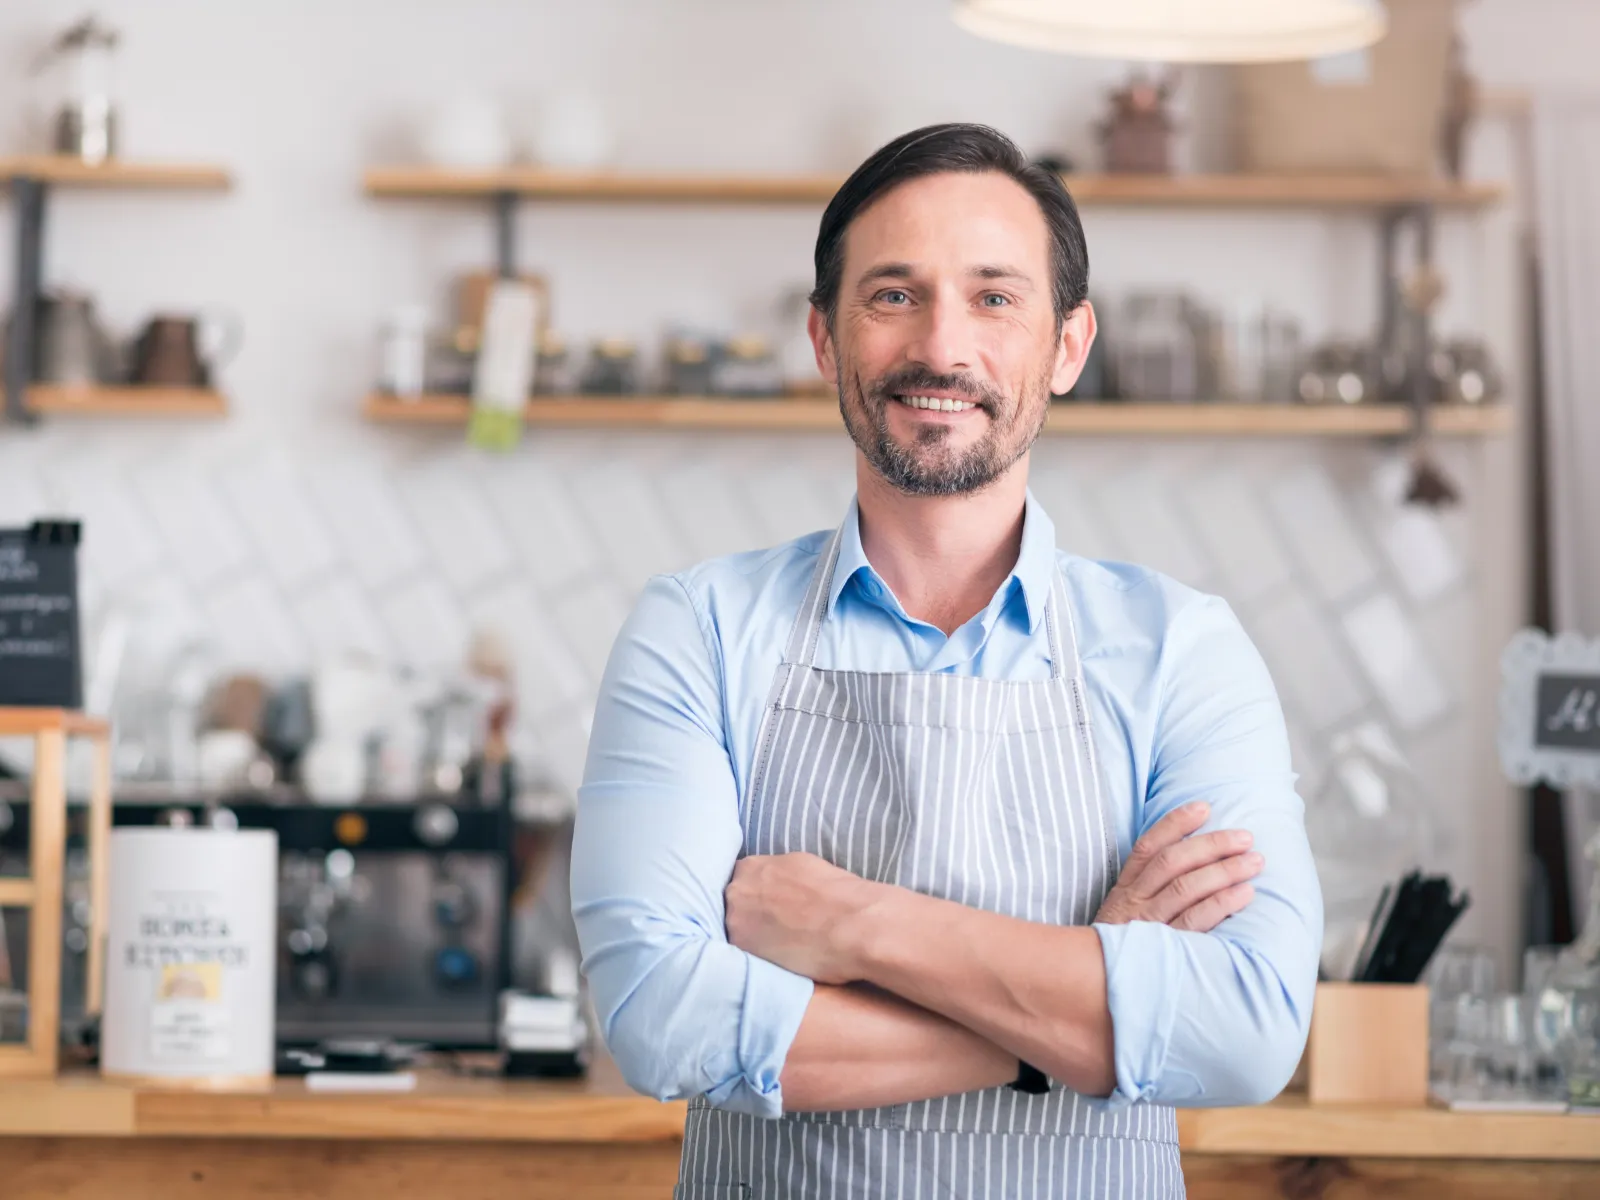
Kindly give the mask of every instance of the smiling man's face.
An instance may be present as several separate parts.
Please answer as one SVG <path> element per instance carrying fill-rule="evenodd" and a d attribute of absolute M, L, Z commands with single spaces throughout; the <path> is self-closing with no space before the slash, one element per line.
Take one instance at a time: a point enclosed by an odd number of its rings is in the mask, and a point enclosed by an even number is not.
<path fill-rule="evenodd" d="M 851 436 L 872 467 L 897 489 L 913 495 L 954 495 L 978 490 L 1011 469 L 1026 454 L 1043 425 L 1051 395 L 1067 391 L 1080 372 L 1094 333 L 1094 314 L 1086 303 L 1063 323 L 1054 314 L 1049 230 L 1041 209 L 1024 187 L 1000 173 L 932 175 L 899 185 L 878 197 L 854 218 L 845 236 L 843 271 L 833 329 L 814 311 L 810 325 L 822 371 L 838 380 L 842 411 Z"/>

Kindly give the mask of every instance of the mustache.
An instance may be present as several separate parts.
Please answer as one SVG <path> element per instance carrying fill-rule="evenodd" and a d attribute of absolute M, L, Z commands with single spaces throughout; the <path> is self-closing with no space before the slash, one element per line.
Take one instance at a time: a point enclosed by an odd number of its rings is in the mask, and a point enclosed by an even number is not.
<path fill-rule="evenodd" d="M 994 388 L 963 374 L 941 374 L 919 366 L 908 366 L 894 371 L 876 380 L 869 391 L 876 400 L 885 401 L 895 395 L 920 394 L 927 391 L 950 392 L 979 405 L 993 416 L 1003 404 L 1003 396 Z"/>

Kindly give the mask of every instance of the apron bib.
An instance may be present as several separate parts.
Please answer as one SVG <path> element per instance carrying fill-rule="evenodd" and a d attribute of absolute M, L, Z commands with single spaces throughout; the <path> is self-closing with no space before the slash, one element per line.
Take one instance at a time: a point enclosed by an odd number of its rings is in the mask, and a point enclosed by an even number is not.
<path fill-rule="evenodd" d="M 1046 682 L 1009 682 L 943 674 L 828 671 L 813 665 L 841 540 L 837 531 L 818 560 L 772 687 L 756 744 L 756 761 L 741 812 L 745 854 L 811 852 L 855 874 L 997 913 L 1054 925 L 1089 925 L 1122 865 L 1094 755 L 1072 609 L 1063 576 L 1055 571 L 1044 623 L 1052 666 Z M 774 1121 L 721 1111 L 697 1097 L 689 1105 L 677 1200 L 860 1198 L 1158 1197 L 1184 1195 L 1173 1109 L 1143 1103 L 1110 1114 L 1056 1083 L 1046 1095 L 1029 1095 L 1002 1088 L 869 1110 L 787 1114 Z"/>

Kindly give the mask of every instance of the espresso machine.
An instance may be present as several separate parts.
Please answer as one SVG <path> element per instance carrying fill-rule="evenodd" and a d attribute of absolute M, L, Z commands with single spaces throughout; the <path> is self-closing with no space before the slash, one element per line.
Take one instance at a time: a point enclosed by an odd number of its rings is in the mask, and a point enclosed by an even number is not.
<path fill-rule="evenodd" d="M 566 902 L 566 869 L 570 847 L 570 818 L 518 819 L 511 804 L 481 804 L 470 784 L 458 793 L 407 802 L 365 803 L 343 808 L 304 803 L 304 798 L 238 794 L 201 801 L 117 802 L 112 813 L 115 826 L 189 823 L 275 829 L 279 838 L 279 921 L 276 1018 L 279 1045 L 295 1048 L 343 1038 L 384 1039 L 446 1049 L 493 1050 L 501 1043 L 502 1003 L 507 992 L 576 994 L 576 941 Z M 71 814 L 63 934 L 62 1032 L 68 1042 L 87 1040 L 93 1033 L 84 1019 L 90 884 L 77 810 Z M 0 794 L 0 877 L 20 873 L 25 863 L 30 814 L 19 787 L 9 803 Z M 12 921 L 3 926 L 4 958 L 16 973 L 27 963 L 26 925 Z"/>
<path fill-rule="evenodd" d="M 506 809 L 463 808 L 436 801 L 394 809 L 358 809 L 336 814 L 314 813 L 292 839 L 280 843 L 277 1029 L 282 1045 L 308 1044 L 334 1038 L 375 1036 L 453 1048 L 486 1048 L 495 1045 L 498 995 L 512 984 L 510 906 L 514 879 L 512 822 Z"/>

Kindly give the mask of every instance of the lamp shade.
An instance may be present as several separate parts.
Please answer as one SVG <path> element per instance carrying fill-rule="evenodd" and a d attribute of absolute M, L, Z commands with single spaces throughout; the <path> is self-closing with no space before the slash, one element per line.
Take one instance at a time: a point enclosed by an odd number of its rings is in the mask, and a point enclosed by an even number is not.
<path fill-rule="evenodd" d="M 957 24 L 975 35 L 1010 44 L 1083 56 L 1179 63 L 1232 63 L 1301 60 L 1360 49 L 1379 41 L 1387 31 L 1387 15 L 1378 0 L 956 0 L 953 16 Z"/>

